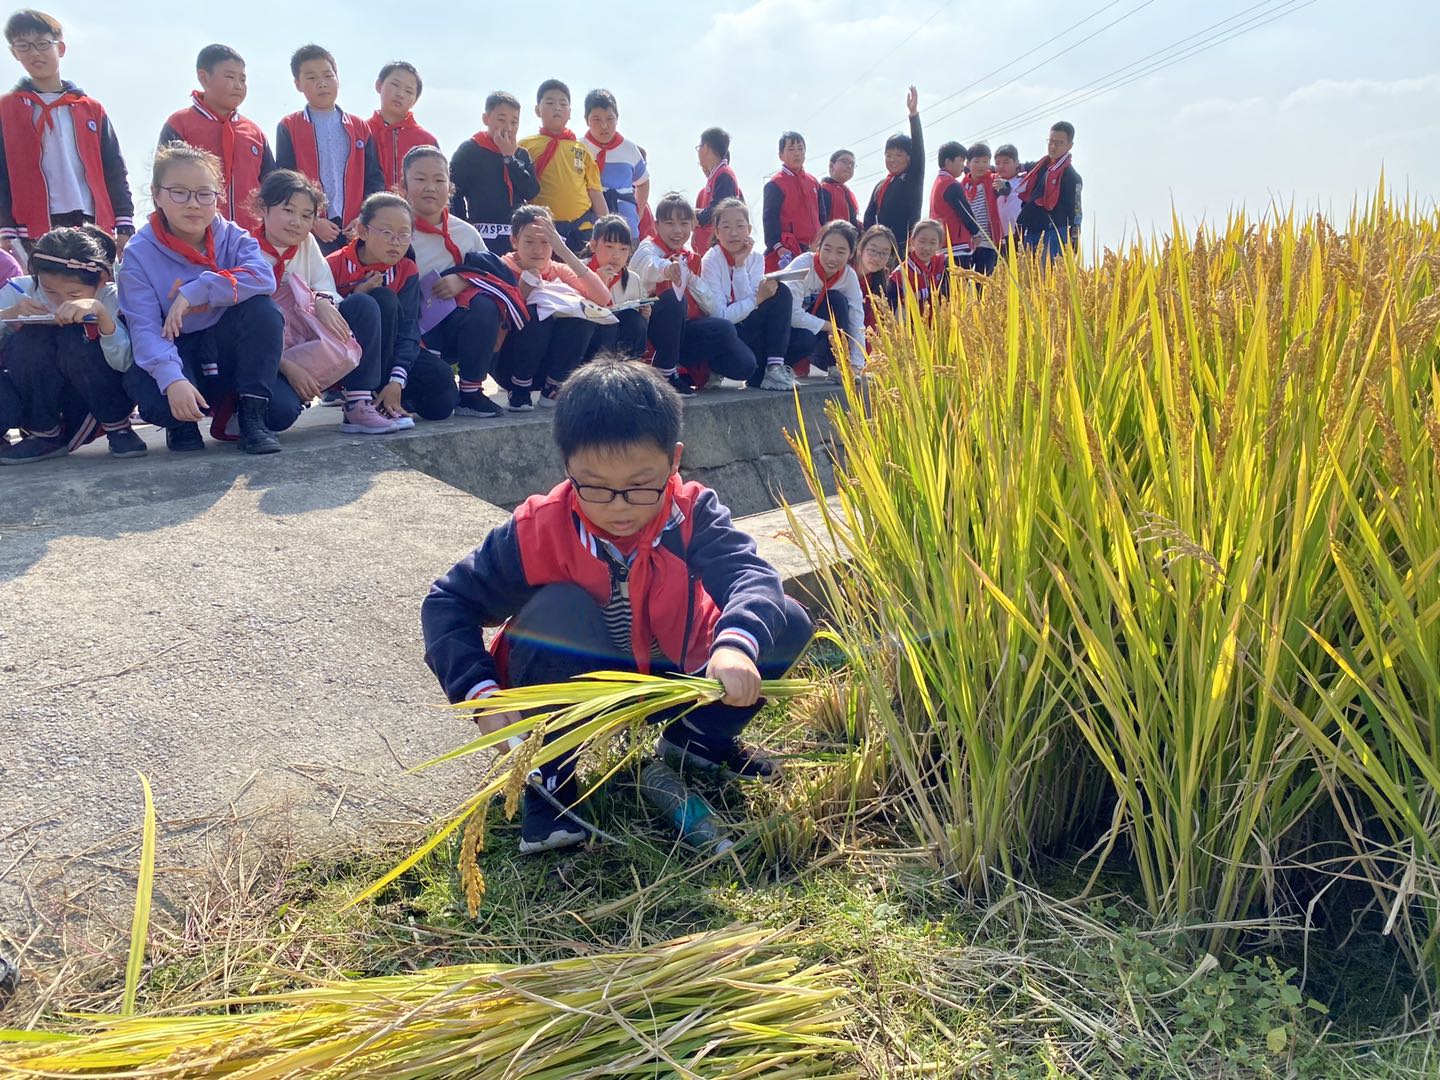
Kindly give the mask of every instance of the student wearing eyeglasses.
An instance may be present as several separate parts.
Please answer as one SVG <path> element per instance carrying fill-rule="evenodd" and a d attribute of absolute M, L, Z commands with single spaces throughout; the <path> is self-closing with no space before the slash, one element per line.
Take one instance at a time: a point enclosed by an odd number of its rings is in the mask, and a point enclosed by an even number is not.
<path fill-rule="evenodd" d="M 61 24 L 51 16 L 29 8 L 12 14 L 3 28 L 12 54 L 27 73 L 14 90 L 0 97 L 0 246 L 11 251 L 18 240 L 27 252 L 51 228 L 93 223 L 115 236 L 121 250 L 134 231 L 132 198 L 117 135 L 102 105 L 59 75 L 60 59 L 67 54 Z"/>
<path fill-rule="evenodd" d="M 269 454 L 281 450 L 275 432 L 290 428 L 303 409 L 297 394 L 279 373 L 284 331 L 283 315 L 273 299 L 275 276 L 257 241 L 248 231 L 218 214 L 223 182 L 221 163 L 212 153 L 175 142 L 155 152 L 151 193 L 156 209 L 128 246 L 117 275 L 120 307 L 131 337 L 135 366 L 124 374 L 125 385 L 145 421 L 165 429 L 170 452 L 195 452 L 206 448 L 197 423 L 209 414 L 212 438 L 227 440 L 234 434 L 246 454 Z"/>

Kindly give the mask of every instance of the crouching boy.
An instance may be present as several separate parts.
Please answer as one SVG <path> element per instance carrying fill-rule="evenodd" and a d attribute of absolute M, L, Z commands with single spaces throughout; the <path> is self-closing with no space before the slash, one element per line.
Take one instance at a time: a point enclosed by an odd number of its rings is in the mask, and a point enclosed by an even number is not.
<path fill-rule="evenodd" d="M 603 357 L 579 369 L 559 391 L 553 430 L 568 477 L 548 493 L 530 497 L 476 549 L 433 585 L 421 609 L 427 662 L 452 702 L 483 698 L 499 686 L 541 685 L 601 670 L 707 674 L 725 686 L 724 699 L 669 722 L 659 740 L 659 753 L 673 765 L 728 772 L 738 778 L 768 780 L 779 775 L 775 760 L 739 737 L 759 709 L 760 680 L 783 676 L 812 637 L 812 623 L 802 606 L 784 595 L 777 571 L 758 556 L 753 540 L 735 526 L 713 490 L 680 479 L 681 398 L 652 366 Z M 520 850 L 529 853 L 579 844 L 587 831 L 573 812 L 562 814 L 542 794 L 526 789 Z M 562 760 L 541 769 L 546 788 L 567 808 L 578 802 L 573 760 Z M 481 628 L 506 623 L 493 648 L 486 649 Z M 516 722 L 517 714 L 484 718 L 487 731 Z"/>

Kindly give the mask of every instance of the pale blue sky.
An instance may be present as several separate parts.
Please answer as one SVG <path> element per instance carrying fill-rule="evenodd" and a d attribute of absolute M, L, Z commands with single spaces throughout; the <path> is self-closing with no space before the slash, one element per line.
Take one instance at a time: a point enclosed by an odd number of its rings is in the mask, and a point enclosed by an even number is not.
<path fill-rule="evenodd" d="M 1067 0 L 908 0 L 749 0 L 703 5 L 676 3 L 402 4 L 365 1 L 315 7 L 276 0 L 209 5 L 171 2 L 61 3 L 50 9 L 64 22 L 70 51 L 61 70 L 106 104 L 120 133 L 135 187 L 142 187 L 162 120 L 188 100 L 195 53 L 210 40 L 233 44 L 247 59 L 251 90 L 244 110 L 272 135 L 278 118 L 301 104 L 287 71 L 290 51 L 313 38 L 338 56 L 344 108 L 368 116 L 375 106 L 374 75 L 389 58 L 409 59 L 427 82 L 416 114 L 449 152 L 477 128 L 486 92 L 505 87 L 529 104 L 542 78 L 562 77 L 580 101 L 587 89 L 605 85 L 620 98 L 622 131 L 648 149 L 656 193 L 675 187 L 693 196 L 702 180 L 692 152 L 700 129 L 716 123 L 732 132 L 734 165 L 752 198 L 776 166 L 775 139 L 787 127 L 804 133 L 817 172 L 841 144 L 858 151 L 860 178 L 880 170 L 884 133 L 904 126 L 904 87 L 918 84 L 932 177 L 934 151 L 945 139 L 1015 141 L 1025 156 L 1040 156 L 1049 122 L 1068 118 L 1078 129 L 1075 159 L 1085 179 L 1086 242 L 1116 243 L 1129 229 L 1168 228 L 1172 202 L 1187 219 L 1222 216 L 1230 206 L 1266 207 L 1274 197 L 1344 210 L 1356 193 L 1372 189 L 1383 161 L 1392 186 L 1406 187 L 1431 204 L 1440 185 L 1440 1 L 1262 0 Z M 1051 102 L 1233 15 L 1238 18 L 1190 42 L 1288 10 L 1290 14 L 1086 103 Z M 1052 44 L 1015 60 L 1067 26 L 1094 15 Z M 405 19 L 409 11 L 424 13 L 424 26 Z M 873 181 L 855 185 L 863 204 Z"/>

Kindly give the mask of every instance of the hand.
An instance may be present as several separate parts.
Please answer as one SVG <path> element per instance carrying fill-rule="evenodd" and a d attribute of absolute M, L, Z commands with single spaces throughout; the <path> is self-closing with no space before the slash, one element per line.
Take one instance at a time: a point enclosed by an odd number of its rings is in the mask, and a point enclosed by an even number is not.
<path fill-rule="evenodd" d="M 755 242 L 753 235 L 745 238 L 741 248 L 736 254 L 736 262 L 742 262 L 747 259 L 754 252 Z"/>
<path fill-rule="evenodd" d="M 466 287 L 468 283 L 458 274 L 442 276 L 435 282 L 432 292 L 434 297 L 438 299 L 452 299 L 459 295 Z"/>
<path fill-rule="evenodd" d="M 279 372 L 289 383 L 296 393 L 302 403 L 310 403 L 325 390 L 308 371 L 293 362 L 281 358 Z"/>
<path fill-rule="evenodd" d="M 719 681 L 726 691 L 722 700 L 724 704 L 737 707 L 747 707 L 755 705 L 760 695 L 761 677 L 755 664 L 746 653 L 738 649 L 722 646 L 712 652 L 706 674 L 708 678 Z"/>
<path fill-rule="evenodd" d="M 541 217 L 534 223 L 541 226 L 552 249 L 552 253 L 557 253 L 562 255 L 570 249 L 559 233 L 553 219 L 546 217 Z"/>
<path fill-rule="evenodd" d="M 668 281 L 678 284 L 682 281 L 683 269 L 682 263 L 678 260 L 672 260 L 661 276 L 661 280 Z"/>
<path fill-rule="evenodd" d="M 524 718 L 519 712 L 508 711 L 488 715 L 472 714 L 472 718 L 483 734 L 491 734 L 520 721 Z"/>
<path fill-rule="evenodd" d="M 359 218 L 357 217 L 346 224 L 343 230 L 344 236 L 349 240 L 354 240 L 358 234 Z"/>
<path fill-rule="evenodd" d="M 517 130 L 506 125 L 492 133 L 492 138 L 497 148 L 504 157 L 513 157 L 518 149 Z"/>
<path fill-rule="evenodd" d="M 913 117 L 918 115 L 918 93 L 915 86 L 911 85 L 908 89 L 906 100 L 908 115 Z"/>
<path fill-rule="evenodd" d="M 340 231 L 333 221 L 326 218 L 317 217 L 313 226 L 313 233 L 318 241 L 322 243 L 331 243 L 336 239 Z"/>
<path fill-rule="evenodd" d="M 383 281 L 383 273 L 379 271 L 372 271 L 369 275 L 354 287 L 354 292 L 361 293 L 367 293 L 382 285 Z"/>
<path fill-rule="evenodd" d="M 795 257 L 794 253 L 787 249 L 782 249 L 779 254 L 777 259 L 780 270 L 788 267 Z"/>
<path fill-rule="evenodd" d="M 44 315 L 52 313 L 47 307 L 36 299 L 30 296 L 23 296 L 19 303 L 4 311 L 5 318 L 16 318 L 24 316 Z"/>
<path fill-rule="evenodd" d="M 779 282 L 773 279 L 763 279 L 757 288 L 756 297 L 756 304 L 762 304 L 775 295 L 779 286 Z"/>
<path fill-rule="evenodd" d="M 171 414 L 175 420 L 185 422 L 197 422 L 203 418 L 205 409 L 209 407 L 205 399 L 191 383 L 183 378 L 167 386 L 165 392 Z"/>
<path fill-rule="evenodd" d="M 192 310 L 192 306 L 186 297 L 177 290 L 173 294 L 173 301 L 164 321 L 162 333 L 166 340 L 175 341 L 183 332 L 182 328 L 184 316 Z"/>
<path fill-rule="evenodd" d="M 115 333 L 115 324 L 109 313 L 98 299 L 91 298 L 68 301 L 55 310 L 56 324 L 67 325 L 83 322 L 87 316 L 92 316 L 94 324 L 101 334 L 108 335 Z"/>
<path fill-rule="evenodd" d="M 386 383 L 375 396 L 374 403 L 377 409 L 384 415 L 393 419 L 408 415 L 401 403 L 403 389 L 399 383 L 391 381 Z"/>
<path fill-rule="evenodd" d="M 126 245 L 133 234 L 134 233 L 117 233 L 115 237 L 117 253 L 116 256 L 117 260 L 122 256 Z"/>
<path fill-rule="evenodd" d="M 350 327 L 335 305 L 330 300 L 323 297 L 317 297 L 315 304 L 316 315 L 324 329 L 342 341 L 348 341 L 351 335 Z"/>

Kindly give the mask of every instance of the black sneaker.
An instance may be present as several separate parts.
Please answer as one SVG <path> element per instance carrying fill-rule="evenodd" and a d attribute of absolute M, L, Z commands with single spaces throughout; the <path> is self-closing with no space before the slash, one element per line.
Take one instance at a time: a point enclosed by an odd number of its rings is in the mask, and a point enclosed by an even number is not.
<path fill-rule="evenodd" d="M 462 392 L 459 396 L 459 402 L 453 412 L 458 415 L 491 418 L 502 416 L 504 410 L 480 391 Z"/>
<path fill-rule="evenodd" d="M 21 439 L 19 443 L 0 449 L 0 465 L 25 465 L 67 455 L 70 451 L 69 442 L 61 436 L 52 437 L 26 436 Z"/>
<path fill-rule="evenodd" d="M 344 402 L 344 396 L 342 390 L 332 388 L 324 391 L 321 396 L 321 405 L 328 407 L 342 406 Z"/>
<path fill-rule="evenodd" d="M 527 786 L 523 795 L 520 853 L 532 854 L 578 846 L 588 840 L 589 830 L 574 811 L 564 812 L 533 786 Z M 560 806 L 569 806 L 578 795 L 573 782 L 561 785 L 553 797 Z"/>
<path fill-rule="evenodd" d="M 175 453 L 184 453 L 201 451 L 205 449 L 204 441 L 197 424 L 193 422 L 182 422 L 166 430 L 166 446 L 169 451 Z"/>
<path fill-rule="evenodd" d="M 727 772 L 738 779 L 771 782 L 778 780 L 782 772 L 780 763 L 766 751 L 737 739 L 721 746 L 706 745 L 695 743 L 677 744 L 662 736 L 657 740 L 657 752 L 670 767 L 678 771 L 689 770 L 710 773 Z"/>
<path fill-rule="evenodd" d="M 676 392 L 686 397 L 695 395 L 695 386 L 687 374 L 678 371 L 666 377 L 667 381 Z"/>
<path fill-rule="evenodd" d="M 110 455 L 117 458 L 130 458 L 143 456 L 148 453 L 148 448 L 144 441 L 130 428 L 106 432 Z"/>
<path fill-rule="evenodd" d="M 508 396 L 508 411 L 513 412 L 531 412 L 534 408 L 530 389 L 512 389 Z"/>

